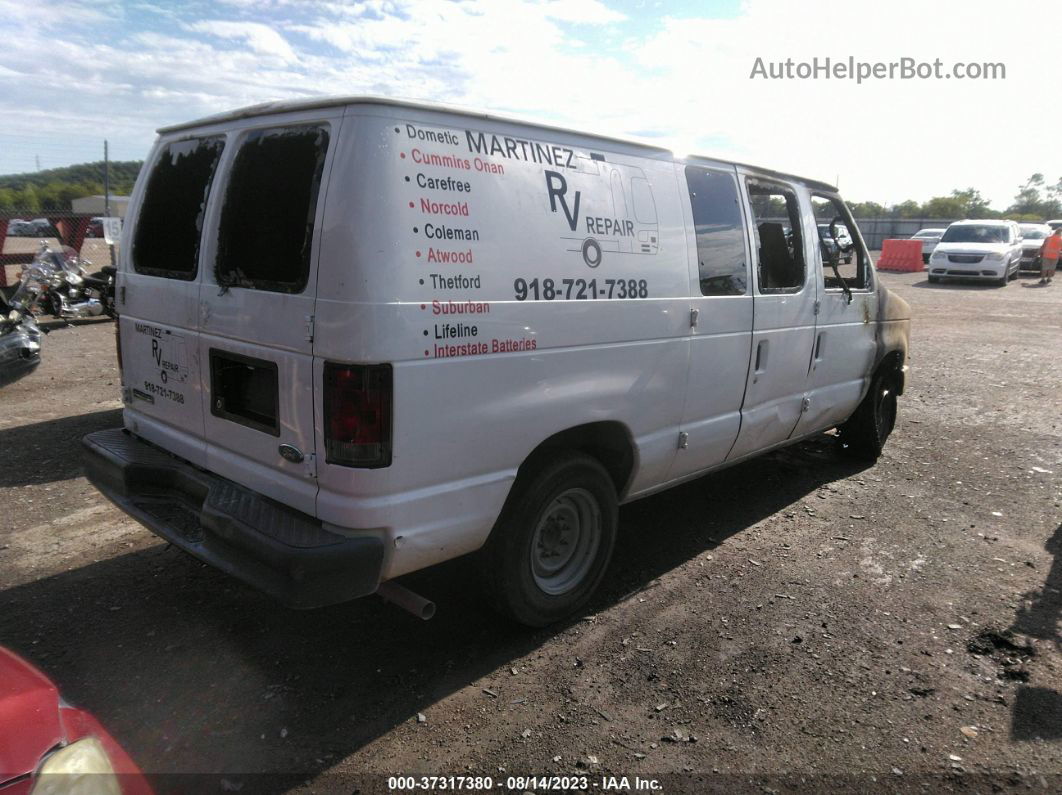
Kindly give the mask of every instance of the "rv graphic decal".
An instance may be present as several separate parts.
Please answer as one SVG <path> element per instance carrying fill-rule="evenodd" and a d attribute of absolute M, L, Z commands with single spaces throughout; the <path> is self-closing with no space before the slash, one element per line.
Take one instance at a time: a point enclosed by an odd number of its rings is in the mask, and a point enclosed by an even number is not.
<path fill-rule="evenodd" d="M 553 170 L 544 170 L 546 190 L 550 213 L 562 215 L 569 234 L 562 234 L 560 238 L 567 243 L 567 250 L 580 253 L 586 265 L 594 269 L 601 264 L 605 253 L 656 255 L 659 249 L 659 236 L 656 208 L 649 182 L 641 168 L 607 163 L 595 159 L 589 161 L 589 174 L 580 168 L 578 173 L 565 175 Z"/>

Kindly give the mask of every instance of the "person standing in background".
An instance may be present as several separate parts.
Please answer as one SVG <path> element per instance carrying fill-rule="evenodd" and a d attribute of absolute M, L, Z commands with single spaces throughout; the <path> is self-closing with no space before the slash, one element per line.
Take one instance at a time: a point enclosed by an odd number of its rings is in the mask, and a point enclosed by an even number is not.
<path fill-rule="evenodd" d="M 1039 283 L 1043 285 L 1049 283 L 1053 278 L 1056 269 L 1059 256 L 1062 251 L 1062 227 L 1054 230 L 1052 234 L 1045 239 L 1040 251 L 1041 263 L 1041 278 Z"/>

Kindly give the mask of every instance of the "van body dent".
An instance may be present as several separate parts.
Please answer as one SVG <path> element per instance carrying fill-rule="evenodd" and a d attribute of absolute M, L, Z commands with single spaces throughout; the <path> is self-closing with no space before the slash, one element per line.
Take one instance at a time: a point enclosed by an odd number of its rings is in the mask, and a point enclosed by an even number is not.
<path fill-rule="evenodd" d="M 875 457 L 891 430 L 906 368 L 909 309 L 879 283 L 857 226 L 830 185 L 739 164 L 674 155 L 645 145 L 437 107 L 374 98 L 267 104 L 162 130 L 131 197 L 117 288 L 125 427 L 85 437 L 88 476 L 105 495 L 166 540 L 295 606 L 313 607 L 373 593 L 383 581 L 481 549 L 488 583 L 505 611 L 528 624 L 544 624 L 579 609 L 603 577 L 615 534 L 617 505 L 837 426 L 850 450 Z M 848 231 L 828 246 L 817 224 Z"/>

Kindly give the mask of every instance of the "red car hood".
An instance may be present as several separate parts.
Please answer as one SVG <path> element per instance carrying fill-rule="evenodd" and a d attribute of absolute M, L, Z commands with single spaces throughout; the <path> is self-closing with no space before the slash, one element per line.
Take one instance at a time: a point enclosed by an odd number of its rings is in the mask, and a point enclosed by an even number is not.
<path fill-rule="evenodd" d="M 0 646 L 0 785 L 13 778 L 34 772 L 44 754 L 63 741 L 64 733 L 60 713 L 60 699 L 56 686 L 42 673 L 9 650 Z"/>

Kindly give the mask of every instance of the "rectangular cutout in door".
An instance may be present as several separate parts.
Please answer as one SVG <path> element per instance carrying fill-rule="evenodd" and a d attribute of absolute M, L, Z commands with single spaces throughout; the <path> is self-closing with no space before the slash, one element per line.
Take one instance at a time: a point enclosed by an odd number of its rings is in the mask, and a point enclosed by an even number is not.
<path fill-rule="evenodd" d="M 211 414 L 274 436 L 279 436 L 278 403 L 278 369 L 276 363 L 232 353 L 211 349 L 209 354 L 211 375 Z"/>

